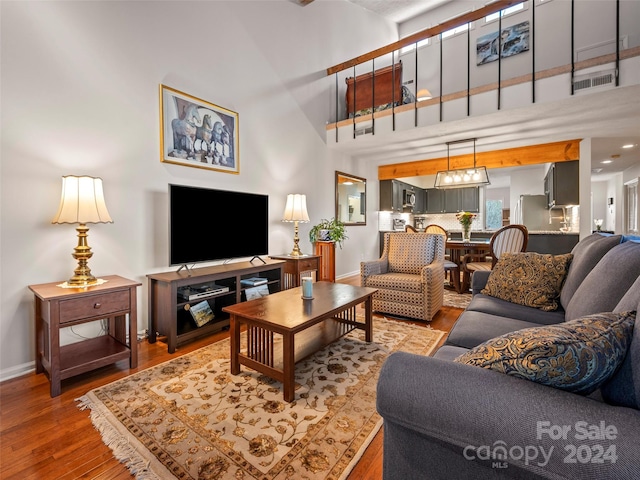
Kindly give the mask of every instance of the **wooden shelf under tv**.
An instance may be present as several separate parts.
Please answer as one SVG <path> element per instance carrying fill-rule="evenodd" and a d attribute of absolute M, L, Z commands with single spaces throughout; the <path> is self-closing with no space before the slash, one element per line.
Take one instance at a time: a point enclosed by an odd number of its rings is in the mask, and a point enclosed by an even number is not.
<path fill-rule="evenodd" d="M 244 301 L 246 287 L 240 284 L 243 278 L 265 277 L 270 294 L 281 290 L 285 261 L 268 259 L 263 263 L 257 259 L 252 262 L 247 261 L 185 270 L 148 274 L 149 304 L 149 324 L 148 335 L 149 343 L 155 343 L 159 335 L 165 337 L 169 353 L 174 353 L 177 347 L 195 339 L 212 334 L 229 326 L 229 315 L 222 311 L 222 307 Z M 228 287 L 229 292 L 217 293 L 189 301 L 178 295 L 181 288 L 213 283 Z M 197 327 L 185 306 L 194 304 L 207 300 L 214 313 L 215 318 L 201 327 Z"/>

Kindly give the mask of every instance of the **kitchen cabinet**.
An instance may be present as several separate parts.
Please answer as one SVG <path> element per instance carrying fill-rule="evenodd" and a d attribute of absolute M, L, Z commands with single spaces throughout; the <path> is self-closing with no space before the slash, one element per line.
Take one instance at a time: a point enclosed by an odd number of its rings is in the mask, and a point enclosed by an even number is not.
<path fill-rule="evenodd" d="M 444 197 L 443 190 L 433 188 L 426 190 L 427 208 L 427 213 L 440 213 L 444 212 Z"/>
<path fill-rule="evenodd" d="M 416 203 L 415 203 L 413 211 L 414 214 L 423 214 L 427 212 L 427 205 L 426 190 L 421 188 L 415 188 Z"/>
<path fill-rule="evenodd" d="M 479 212 L 479 187 L 463 187 L 465 188 L 445 189 L 426 189 L 427 205 L 426 213 L 455 213 L 460 211 Z"/>
<path fill-rule="evenodd" d="M 380 196 L 379 207 L 381 211 L 403 212 L 404 211 L 417 213 L 410 207 L 405 207 L 405 192 L 413 192 L 415 195 L 418 188 L 404 182 L 395 179 L 393 180 L 381 180 L 379 183 L 379 192 Z"/>
<path fill-rule="evenodd" d="M 382 211 L 403 212 L 403 197 L 404 183 L 397 180 L 381 180 L 379 183 L 379 194 L 380 198 L 379 203 L 379 209 Z"/>
<path fill-rule="evenodd" d="M 572 205 L 579 205 L 579 160 L 572 161 L 553 163 L 550 167 L 544 180 L 545 193 L 547 200 L 547 204 L 548 208 Z"/>

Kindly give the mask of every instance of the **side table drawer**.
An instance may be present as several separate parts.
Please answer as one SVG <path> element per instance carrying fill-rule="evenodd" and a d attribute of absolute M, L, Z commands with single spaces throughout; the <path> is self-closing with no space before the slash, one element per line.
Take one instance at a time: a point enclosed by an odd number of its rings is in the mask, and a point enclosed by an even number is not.
<path fill-rule="evenodd" d="M 83 297 L 74 299 L 64 300 L 60 302 L 60 324 L 71 322 L 97 316 L 107 316 L 115 312 L 128 311 L 130 308 L 129 290 L 124 290 L 111 293 Z"/>
<path fill-rule="evenodd" d="M 317 259 L 311 259 L 309 260 L 300 260 L 298 266 L 299 264 L 299 272 L 303 272 L 311 270 L 316 270 L 318 266 L 318 264 Z"/>

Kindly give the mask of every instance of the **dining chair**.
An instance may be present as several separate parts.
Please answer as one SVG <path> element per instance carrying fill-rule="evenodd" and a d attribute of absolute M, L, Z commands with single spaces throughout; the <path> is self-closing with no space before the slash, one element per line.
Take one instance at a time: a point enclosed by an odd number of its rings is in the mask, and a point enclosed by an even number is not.
<path fill-rule="evenodd" d="M 405 232 L 408 233 L 417 233 L 418 231 L 411 225 L 405 225 Z"/>
<path fill-rule="evenodd" d="M 455 288 L 456 292 L 460 292 L 460 269 L 458 264 L 450 260 L 450 256 L 447 254 L 445 254 L 444 269 L 445 267 L 445 277 L 448 273 L 450 284 Z M 445 228 L 437 224 L 428 224 L 424 229 L 424 233 L 432 233 L 441 234 L 445 236 L 445 242 L 448 237 L 448 233 Z"/>
<path fill-rule="evenodd" d="M 470 276 L 476 271 L 491 271 L 503 253 L 510 253 L 525 252 L 528 241 L 528 231 L 525 225 L 517 224 L 511 224 L 503 227 L 496 231 L 492 236 L 489 243 L 489 256 L 484 255 L 480 256 L 476 254 L 465 254 L 462 260 L 461 267 L 463 275 L 463 284 L 469 284 Z"/>

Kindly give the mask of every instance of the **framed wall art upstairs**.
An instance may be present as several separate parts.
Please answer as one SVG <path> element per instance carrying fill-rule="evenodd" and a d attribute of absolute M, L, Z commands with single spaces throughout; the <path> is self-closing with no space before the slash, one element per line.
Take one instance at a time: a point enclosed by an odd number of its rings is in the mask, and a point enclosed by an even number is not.
<path fill-rule="evenodd" d="M 238 113 L 224 108 L 166 86 L 160 84 L 161 161 L 187 166 L 214 170 L 235 174 L 239 174 L 239 154 Z"/>

